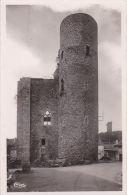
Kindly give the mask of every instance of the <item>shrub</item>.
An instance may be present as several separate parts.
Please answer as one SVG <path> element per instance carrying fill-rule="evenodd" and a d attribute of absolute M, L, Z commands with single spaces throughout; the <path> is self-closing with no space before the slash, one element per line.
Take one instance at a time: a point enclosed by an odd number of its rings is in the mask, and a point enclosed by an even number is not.
<path fill-rule="evenodd" d="M 30 170 L 31 168 L 29 163 L 26 163 L 22 165 L 22 171 L 25 172 L 30 172 Z"/>

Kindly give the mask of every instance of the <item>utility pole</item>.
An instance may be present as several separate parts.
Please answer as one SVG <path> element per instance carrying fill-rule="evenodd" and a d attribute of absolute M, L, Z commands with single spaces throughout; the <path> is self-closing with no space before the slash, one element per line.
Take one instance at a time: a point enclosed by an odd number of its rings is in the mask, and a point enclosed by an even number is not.
<path fill-rule="evenodd" d="M 109 137 L 109 145 L 111 141 L 110 138 L 111 140 L 112 127 L 112 121 L 111 121 L 106 124 L 107 128 L 107 132 L 109 136 L 108 139 Z"/>

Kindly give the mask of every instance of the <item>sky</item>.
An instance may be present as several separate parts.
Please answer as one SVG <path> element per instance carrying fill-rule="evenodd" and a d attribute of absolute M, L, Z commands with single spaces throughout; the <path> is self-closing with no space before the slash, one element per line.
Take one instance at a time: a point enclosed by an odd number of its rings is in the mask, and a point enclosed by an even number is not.
<path fill-rule="evenodd" d="M 72 13 L 80 12 L 90 14 L 97 21 L 98 27 L 98 59 L 99 91 L 99 115 L 103 115 L 103 121 L 99 121 L 99 131 L 102 132 L 106 131 L 106 123 L 111 120 L 113 124 L 113 130 L 122 130 L 121 119 L 121 53 L 121 12 L 119 4 L 88 4 L 86 0 L 81 2 L 74 0 L 72 5 L 66 1 L 61 1 L 61 4 L 56 1 L 57 3 L 52 4 L 51 1 L 43 1 L 44 5 L 8 5 L 6 9 L 6 57 L 5 62 L 1 69 L 2 85 L 2 126 L 5 130 L 8 138 L 16 137 L 17 119 L 17 115 L 16 111 L 17 107 L 16 101 L 17 87 L 17 82 L 21 77 L 52 78 L 54 72 L 56 67 L 56 59 L 59 48 L 59 43 L 60 37 L 59 32 L 60 24 L 64 17 Z"/>

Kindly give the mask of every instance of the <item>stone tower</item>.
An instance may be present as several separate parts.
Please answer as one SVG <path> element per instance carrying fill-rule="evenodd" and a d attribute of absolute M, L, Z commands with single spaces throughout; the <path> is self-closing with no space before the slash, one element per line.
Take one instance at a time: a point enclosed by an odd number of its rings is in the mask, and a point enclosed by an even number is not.
<path fill-rule="evenodd" d="M 97 141 L 98 133 L 98 82 L 97 37 L 97 25 L 93 18 L 86 14 L 78 13 L 67 16 L 62 22 L 60 29 L 60 48 L 58 58 L 58 67 L 55 72 L 54 79 L 30 78 L 21 78 L 18 84 L 17 107 L 17 127 L 18 149 L 18 158 L 22 164 L 29 163 L 34 166 L 42 165 L 47 167 L 50 160 L 55 160 L 64 159 L 67 164 L 79 164 L 85 160 L 96 161 L 98 154 L 98 139 Z"/>
<path fill-rule="evenodd" d="M 97 160 L 98 146 L 98 142 L 97 138 L 98 132 L 98 56 L 97 45 L 98 47 L 97 38 L 97 24 L 94 19 L 90 16 L 82 13 L 78 13 L 67 16 L 62 22 L 60 28 L 60 39 L 59 62 L 59 96 L 58 117 L 59 115 L 58 124 L 58 157 L 61 158 L 66 159 L 73 164 L 77 164 L 81 161 L 86 159 L 93 161 Z"/>

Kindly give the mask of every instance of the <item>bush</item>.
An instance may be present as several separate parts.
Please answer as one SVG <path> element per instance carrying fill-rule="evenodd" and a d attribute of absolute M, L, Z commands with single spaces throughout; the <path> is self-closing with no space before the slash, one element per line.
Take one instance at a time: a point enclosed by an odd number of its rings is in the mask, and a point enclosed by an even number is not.
<path fill-rule="evenodd" d="M 11 187 L 11 185 L 12 187 L 15 181 L 15 175 L 13 173 L 9 173 L 9 170 L 7 173 L 7 186 L 9 190 Z"/>
<path fill-rule="evenodd" d="M 92 163 L 92 160 L 88 159 L 85 159 L 85 163 L 83 164 L 88 165 Z"/>
<path fill-rule="evenodd" d="M 60 168 L 61 167 L 71 166 L 73 164 L 67 159 L 56 159 L 56 162 Z"/>
<path fill-rule="evenodd" d="M 47 163 L 48 167 L 59 167 L 59 165 L 57 161 L 58 160 L 55 160 L 51 159 L 53 160 L 48 160 L 48 165 Z"/>
<path fill-rule="evenodd" d="M 7 164 L 8 169 L 15 168 L 16 168 L 20 167 L 21 163 L 21 160 L 16 159 L 16 160 L 9 161 Z"/>
<path fill-rule="evenodd" d="M 25 172 L 30 172 L 30 170 L 31 168 L 29 163 L 26 163 L 22 165 L 22 171 Z"/>

